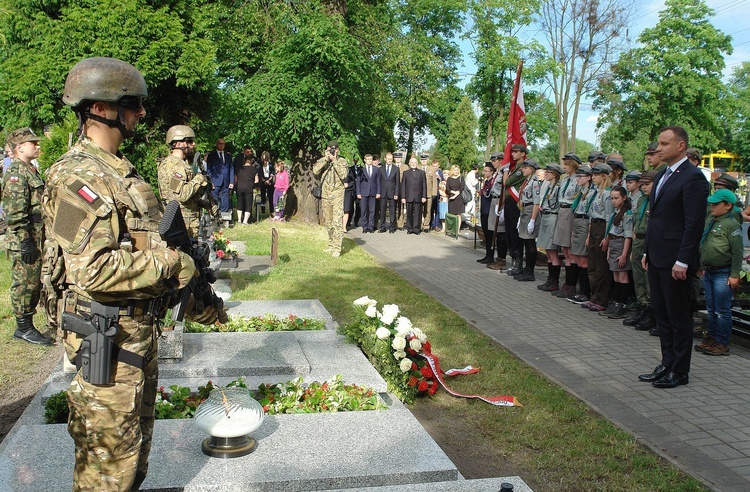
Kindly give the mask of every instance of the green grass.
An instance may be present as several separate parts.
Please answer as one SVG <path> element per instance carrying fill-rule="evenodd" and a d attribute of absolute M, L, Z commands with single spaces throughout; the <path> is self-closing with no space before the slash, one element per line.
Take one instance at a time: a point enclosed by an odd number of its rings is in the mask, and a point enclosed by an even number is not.
<path fill-rule="evenodd" d="M 482 370 L 475 375 L 452 379 L 450 384 L 458 392 L 489 395 L 503 394 L 517 396 L 524 408 L 495 407 L 485 403 L 452 397 L 443 391 L 419 400 L 415 405 L 432 405 L 441 413 L 439 425 L 447 427 L 459 420 L 467 424 L 477 442 L 493 450 L 525 472 L 524 478 L 539 490 L 688 491 L 706 490 L 701 483 L 667 463 L 638 443 L 634 437 L 611 424 L 575 398 L 506 351 L 487 336 L 471 326 L 457 314 L 392 271 L 379 265 L 373 257 L 345 238 L 344 254 L 336 260 L 323 252 L 327 237 L 322 228 L 293 222 L 278 225 L 280 262 L 268 275 L 232 275 L 233 299 L 319 299 L 342 326 L 353 318 L 352 301 L 365 294 L 379 301 L 379 307 L 386 303 L 398 304 L 403 314 L 426 332 L 443 367 L 479 366 Z M 248 254 L 270 254 L 271 223 L 264 222 L 247 227 L 235 228 L 227 234 L 231 239 L 245 241 Z"/>

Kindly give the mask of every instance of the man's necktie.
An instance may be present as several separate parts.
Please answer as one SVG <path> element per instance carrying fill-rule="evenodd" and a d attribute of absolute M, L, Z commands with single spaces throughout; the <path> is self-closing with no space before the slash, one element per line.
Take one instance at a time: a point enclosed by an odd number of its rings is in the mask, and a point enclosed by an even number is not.
<path fill-rule="evenodd" d="M 666 170 L 664 175 L 662 179 L 661 179 L 657 188 L 655 196 L 658 198 L 660 192 L 664 184 L 668 179 L 673 172 L 672 168 L 668 167 Z"/>

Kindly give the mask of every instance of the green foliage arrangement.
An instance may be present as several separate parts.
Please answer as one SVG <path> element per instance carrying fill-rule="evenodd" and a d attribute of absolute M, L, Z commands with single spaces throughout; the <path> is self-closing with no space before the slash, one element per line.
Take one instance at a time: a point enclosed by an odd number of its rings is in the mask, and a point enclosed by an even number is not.
<path fill-rule="evenodd" d="M 193 322 L 185 322 L 185 332 L 192 333 L 225 332 L 245 332 L 278 331 L 321 330 L 326 329 L 325 321 L 321 319 L 307 318 L 300 317 L 290 314 L 284 318 L 278 317 L 267 313 L 266 315 L 247 318 L 238 317 L 229 319 L 227 323 L 220 325 L 210 325 L 208 326 Z"/>
<path fill-rule="evenodd" d="M 66 391 L 60 391 L 49 398 L 46 402 L 44 416 L 46 424 L 62 423 L 66 423 L 68 418 L 69 410 L 67 395 Z"/>
<path fill-rule="evenodd" d="M 301 377 L 284 383 L 272 384 L 262 384 L 253 392 L 253 396 L 263 407 L 267 414 L 284 414 L 379 410 L 387 408 L 373 389 L 353 384 L 345 384 L 340 374 L 322 383 L 316 381 L 309 384 L 304 383 Z M 155 419 L 179 419 L 192 418 L 199 406 L 216 387 L 210 380 L 206 385 L 200 386 L 195 393 L 190 388 L 177 385 L 170 385 L 168 393 L 163 386 L 158 389 L 155 405 Z M 65 391 L 61 391 L 48 399 L 45 405 L 45 423 L 50 424 L 67 422 L 68 414 L 67 395 Z M 229 383 L 226 387 L 235 387 L 248 388 L 241 377 Z"/>
<path fill-rule="evenodd" d="M 377 301 L 365 296 L 354 301 L 356 314 L 354 321 L 345 326 L 342 331 L 347 338 L 358 345 L 387 383 L 389 392 L 393 392 L 402 402 L 413 403 L 417 395 L 426 393 L 432 395 L 436 392 L 438 385 L 436 378 L 424 359 L 417 354 L 423 349 L 430 350 L 430 343 L 422 330 L 413 326 L 408 318 L 403 316 L 397 317 L 400 309 L 394 304 L 384 305 L 381 313 L 377 311 Z"/>

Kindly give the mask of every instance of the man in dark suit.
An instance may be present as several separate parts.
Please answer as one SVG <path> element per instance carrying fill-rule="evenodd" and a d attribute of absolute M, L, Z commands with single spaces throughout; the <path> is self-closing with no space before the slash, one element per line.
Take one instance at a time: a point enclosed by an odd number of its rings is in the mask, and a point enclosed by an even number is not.
<path fill-rule="evenodd" d="M 363 228 L 363 233 L 374 233 L 374 227 L 375 205 L 381 196 L 381 182 L 379 169 L 372 164 L 372 155 L 368 154 L 364 156 L 364 167 L 355 180 L 355 188 L 357 197 L 360 201 L 361 216 Z"/>
<path fill-rule="evenodd" d="M 394 233 L 397 227 L 396 220 L 396 211 L 398 198 L 400 187 L 400 171 L 393 161 L 393 154 L 388 152 L 385 157 L 385 163 L 381 168 L 381 188 L 379 232 L 382 233 L 386 232 L 386 211 L 389 217 L 389 222 L 388 229 L 390 233 Z"/>
<path fill-rule="evenodd" d="M 401 181 L 401 188 L 400 193 L 402 203 L 406 205 L 405 227 L 409 234 L 421 234 L 421 229 L 422 207 L 427 198 L 427 186 L 425 173 L 417 167 L 418 162 L 416 157 L 412 156 L 409 161 L 409 169 L 404 172 Z"/>
<path fill-rule="evenodd" d="M 207 171 L 212 181 L 214 188 L 212 193 L 219 204 L 219 207 L 222 212 L 226 212 L 230 211 L 229 193 L 234 187 L 234 168 L 231 154 L 225 151 L 225 139 L 219 138 L 216 143 L 216 148 L 206 156 L 207 167 Z"/>
<path fill-rule="evenodd" d="M 708 192 L 708 183 L 701 171 L 687 160 L 688 136 L 683 127 L 671 126 L 663 129 L 659 134 L 657 152 L 661 152 L 661 159 L 668 166 L 656 175 L 650 197 L 649 223 L 643 247 L 642 263 L 647 272 L 651 293 L 651 302 L 658 328 L 662 355 L 661 363 L 650 373 L 639 376 L 639 380 L 652 383 L 656 388 L 671 388 L 688 383 L 692 348 L 693 322 L 692 318 L 693 308 L 690 299 L 690 280 L 698 269 L 698 252 L 703 230 Z"/>

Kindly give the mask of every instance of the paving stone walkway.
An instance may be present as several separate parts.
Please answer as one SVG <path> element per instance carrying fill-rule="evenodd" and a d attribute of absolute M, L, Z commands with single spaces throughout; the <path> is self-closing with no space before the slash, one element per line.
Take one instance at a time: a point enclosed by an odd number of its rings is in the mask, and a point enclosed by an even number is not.
<path fill-rule="evenodd" d="M 449 238 L 440 233 L 409 235 L 399 230 L 396 234 L 362 234 L 360 230 L 351 230 L 346 236 L 375 256 L 380 263 L 392 269 L 457 312 L 507 349 L 582 400 L 615 424 L 634 434 L 641 442 L 717 491 L 747 492 L 750 485 L 750 353 L 733 345 L 730 357 L 710 357 L 694 352 L 689 385 L 670 390 L 658 389 L 637 380 L 637 375 L 651 371 L 660 361 L 659 339 L 622 325 L 622 320 L 610 320 L 537 289 L 546 279 L 546 268 L 537 270 L 537 282 L 516 282 L 504 272 L 491 271 L 475 261 L 485 255 L 483 248 L 473 250 L 473 240 Z M 446 276 L 452 279 L 450 288 L 444 281 Z"/>

